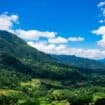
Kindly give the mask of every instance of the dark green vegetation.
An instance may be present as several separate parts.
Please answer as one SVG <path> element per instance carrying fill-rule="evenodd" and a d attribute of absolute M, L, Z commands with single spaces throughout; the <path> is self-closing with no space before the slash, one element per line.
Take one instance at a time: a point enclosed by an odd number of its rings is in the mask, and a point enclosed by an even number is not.
<path fill-rule="evenodd" d="M 103 69 L 99 69 L 104 66 L 100 64 L 102 63 L 96 63 L 97 66 L 94 66 L 94 69 L 90 68 L 85 68 L 81 66 L 80 67 L 76 67 L 58 62 L 49 55 L 43 53 L 38 51 L 37 50 L 30 47 L 22 40 L 15 35 L 7 32 L 5 31 L 0 31 L 0 105 L 91 105 L 102 103 L 99 105 L 103 105 L 105 96 L 105 79 L 104 81 L 105 75 L 105 70 Z M 99 67 L 98 69 L 96 68 Z"/>

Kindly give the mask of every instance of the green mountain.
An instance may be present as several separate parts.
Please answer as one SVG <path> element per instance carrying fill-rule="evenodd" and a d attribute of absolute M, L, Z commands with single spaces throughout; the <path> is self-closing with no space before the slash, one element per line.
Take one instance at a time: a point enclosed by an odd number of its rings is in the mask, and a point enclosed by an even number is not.
<path fill-rule="evenodd" d="M 105 70 L 98 69 L 99 72 L 93 72 L 90 68 L 88 69 L 81 66 L 76 67 L 72 66 L 72 62 L 71 64 L 64 63 L 59 60 L 55 59 L 55 57 L 45 54 L 27 45 L 27 43 L 13 34 L 5 31 L 0 31 L 0 105 L 91 105 L 104 105 L 103 100 L 99 100 L 105 98 Z M 95 64 L 94 67 L 98 67 L 104 66 L 98 63 L 94 63 L 96 61 L 92 60 L 90 62 Z M 91 65 L 90 64 L 88 59 L 84 59 L 84 62 L 87 61 L 87 64 Z M 81 60 L 77 62 L 78 64 L 83 62 L 81 57 Z M 101 103 L 102 104 L 97 104 L 97 103 Z"/>
<path fill-rule="evenodd" d="M 24 59 L 30 60 L 30 59 L 35 61 L 48 62 L 51 60 L 51 57 L 48 55 L 38 51 L 37 50 L 33 48 L 28 46 L 26 43 L 26 42 L 19 38 L 15 35 L 11 33 L 4 31 L 0 31 L 0 52 L 5 52 L 9 54 L 13 55 L 18 58 L 22 60 L 26 60 Z"/>
<path fill-rule="evenodd" d="M 55 60 L 61 63 L 68 64 L 66 65 L 71 65 L 75 67 L 83 68 L 84 69 L 88 69 L 92 70 L 99 71 L 103 70 L 104 72 L 105 68 L 105 65 L 101 62 L 95 60 L 84 58 L 74 56 L 66 55 L 51 55 Z"/>
<path fill-rule="evenodd" d="M 65 80 L 78 81 L 82 81 L 82 80 L 87 78 L 84 73 L 80 72 L 80 70 L 79 69 L 74 67 L 61 64 L 57 62 L 49 55 L 43 53 L 27 45 L 27 43 L 19 38 L 15 35 L 5 31 L 0 31 L 0 65 L 0 70 L 2 70 L 2 72 L 8 71 L 9 72 L 15 72 L 16 74 L 19 73 L 22 75 L 26 76 L 26 78 L 44 78 L 56 80 Z M 3 78 L 2 75 L 1 78 Z M 18 76 L 17 74 L 16 76 Z"/>

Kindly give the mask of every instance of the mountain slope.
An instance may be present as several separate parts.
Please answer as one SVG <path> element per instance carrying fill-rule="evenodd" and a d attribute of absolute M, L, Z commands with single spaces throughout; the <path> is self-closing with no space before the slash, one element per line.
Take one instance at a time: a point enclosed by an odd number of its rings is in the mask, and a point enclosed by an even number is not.
<path fill-rule="evenodd" d="M 26 43 L 26 42 L 19 38 L 15 35 L 11 33 L 4 31 L 0 31 L 0 52 L 5 52 L 9 54 L 14 55 L 14 56 L 19 58 L 23 60 L 25 59 L 23 58 L 26 58 L 28 62 L 28 59 L 31 59 L 35 61 L 47 62 L 51 61 L 51 57 L 48 55 L 38 51 L 37 50 L 33 48 L 28 46 Z"/>
<path fill-rule="evenodd" d="M 81 68 L 86 69 L 99 70 L 100 71 L 101 70 L 105 70 L 105 65 L 98 61 L 84 58 L 74 56 L 62 55 L 52 55 L 52 57 L 58 61 L 58 62 L 70 65 Z"/>
<path fill-rule="evenodd" d="M 28 67 L 20 62 L 19 60 L 14 57 L 4 53 L 0 53 L 0 88 L 14 88 L 18 86 L 18 83 L 22 81 L 26 81 L 30 80 L 30 76 L 28 75 L 32 74 L 32 70 Z"/>
<path fill-rule="evenodd" d="M 94 97 L 93 97 L 97 92 L 101 92 L 102 93 L 95 96 L 100 98 L 101 94 L 105 93 L 105 91 L 103 91 L 103 88 L 95 87 L 93 86 L 101 86 L 105 87 L 105 73 L 102 73 L 102 75 L 98 73 L 93 73 L 86 69 L 74 67 L 66 64 L 60 63 L 54 59 L 49 55 L 45 54 L 34 49 L 29 46 L 22 40 L 15 35 L 12 34 L 5 31 L 0 31 L 0 105 L 53 105 L 64 105 L 68 104 L 73 105 L 87 105 L 91 103 Z M 86 72 L 82 71 L 86 70 Z"/>
<path fill-rule="evenodd" d="M 87 77 L 84 73 L 83 73 L 77 68 L 61 64 L 55 61 L 51 56 L 38 51 L 35 49 L 27 45 L 25 41 L 22 40 L 15 35 L 5 31 L 0 31 L 0 69 L 1 81 L 3 77 L 3 72 L 6 75 L 10 74 L 10 76 L 14 82 L 15 82 L 15 78 L 14 77 L 12 78 L 12 74 L 17 76 L 15 77 L 18 78 L 19 81 L 24 80 L 24 78 L 43 78 L 55 80 L 63 80 L 78 81 L 82 81 L 88 78 Z M 21 76 L 21 79 L 18 75 L 23 75 L 23 77 Z M 11 84 L 13 84 L 9 82 L 9 86 Z M 6 80 L 5 83 L 7 80 L 6 78 Z"/>

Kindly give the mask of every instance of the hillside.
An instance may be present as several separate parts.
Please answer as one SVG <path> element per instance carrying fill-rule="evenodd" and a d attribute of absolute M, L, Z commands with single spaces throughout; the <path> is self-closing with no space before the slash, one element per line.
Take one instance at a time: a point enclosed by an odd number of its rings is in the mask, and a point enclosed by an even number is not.
<path fill-rule="evenodd" d="M 19 38 L 15 35 L 5 31 L 0 31 L 0 105 L 88 105 L 91 103 L 98 103 L 99 99 L 101 99 L 105 97 L 104 93 L 105 91 L 105 79 L 104 81 L 105 75 L 105 71 L 100 69 L 97 70 L 102 70 L 99 72 L 94 72 L 93 73 L 91 69 L 83 68 L 80 64 L 80 67 L 76 67 L 71 64 L 67 64 L 57 60 L 51 56 L 43 53 L 27 45 L 27 43 Z M 100 67 L 99 63 L 97 63 L 94 66 Z M 91 60 L 91 64 L 92 62 L 94 63 L 96 61 L 92 60 L 94 61 Z M 80 62 L 84 62 L 81 59 Z M 88 61 L 87 59 L 84 60 Z"/>
<path fill-rule="evenodd" d="M 101 70 L 105 70 L 105 65 L 101 62 L 95 60 L 84 58 L 74 56 L 66 55 L 53 55 L 51 56 L 59 62 L 62 63 L 69 65 L 70 65 L 81 68 L 86 69 L 95 70 L 100 71 Z"/>
<path fill-rule="evenodd" d="M 26 42 L 19 38 L 15 35 L 11 33 L 4 31 L 0 31 L 0 52 L 5 52 L 9 54 L 14 55 L 14 56 L 19 58 L 19 59 L 23 60 L 27 59 L 27 61 L 31 59 L 32 60 L 36 61 L 47 62 L 51 61 L 51 57 L 48 55 L 38 51 L 37 50 L 32 48 L 33 47 L 29 47 L 26 43 Z"/>
<path fill-rule="evenodd" d="M 74 67 L 64 65 L 56 62 L 51 56 L 38 51 L 35 49 L 27 45 L 25 41 L 22 40 L 15 35 L 5 31 L 0 31 L 0 56 L 1 60 L 0 61 L 1 66 L 0 67 L 5 69 L 6 70 L 14 71 L 17 72 L 21 73 L 25 75 L 27 74 L 28 75 L 32 78 L 47 78 L 57 80 L 62 80 L 81 81 L 85 78 L 88 78 L 83 74 L 85 73 L 80 72 L 80 70 Z"/>
<path fill-rule="evenodd" d="M 23 64 L 18 60 L 14 57 L 7 54 L 1 53 L 0 56 L 0 88 L 16 88 L 19 82 L 24 81 L 30 80 L 30 78 L 29 74 L 32 74 L 32 70 L 28 67 Z"/>

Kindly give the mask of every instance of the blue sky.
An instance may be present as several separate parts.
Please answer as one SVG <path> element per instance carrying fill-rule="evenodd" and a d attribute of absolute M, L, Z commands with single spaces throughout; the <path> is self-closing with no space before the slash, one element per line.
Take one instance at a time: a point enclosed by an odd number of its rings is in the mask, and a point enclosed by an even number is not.
<path fill-rule="evenodd" d="M 102 31 L 105 30 L 105 13 L 104 15 L 105 9 L 105 4 L 104 0 L 1 0 L 0 2 L 1 30 L 5 30 L 18 34 L 18 36 L 24 39 L 30 45 L 46 53 L 52 53 L 70 55 L 74 55 L 84 57 L 93 58 L 91 59 L 103 58 L 105 57 L 104 53 L 105 45 L 104 40 L 105 42 L 105 37 L 104 39 L 105 33 Z M 9 26 L 3 28 L 3 24 L 5 20 L 6 26 Z M 6 23 L 7 22 L 6 18 L 11 24 L 12 25 Z M 13 15 L 17 17 L 12 18 Z M 2 18 L 5 17 L 4 21 Z M 89 54 L 91 53 L 92 55 Z"/>

